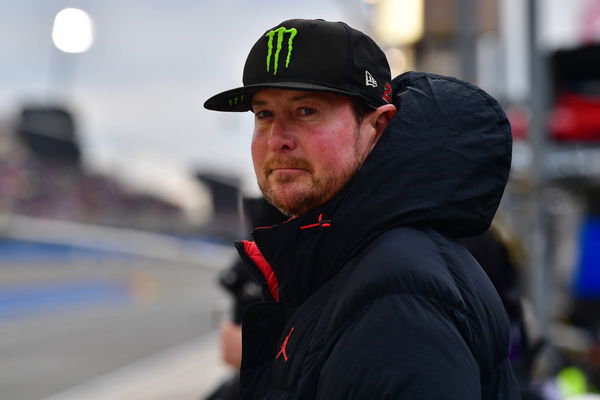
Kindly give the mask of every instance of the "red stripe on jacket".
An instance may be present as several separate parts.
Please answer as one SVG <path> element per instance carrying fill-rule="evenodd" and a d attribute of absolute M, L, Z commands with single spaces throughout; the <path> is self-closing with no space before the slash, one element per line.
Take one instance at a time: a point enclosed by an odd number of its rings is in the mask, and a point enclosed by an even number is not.
<path fill-rule="evenodd" d="M 242 245 L 243 244 L 245 252 L 261 271 L 266 280 L 269 291 L 273 297 L 276 302 L 279 302 L 278 284 L 277 279 L 274 273 L 272 268 L 265 259 L 255 242 L 251 241 L 242 240 Z"/>

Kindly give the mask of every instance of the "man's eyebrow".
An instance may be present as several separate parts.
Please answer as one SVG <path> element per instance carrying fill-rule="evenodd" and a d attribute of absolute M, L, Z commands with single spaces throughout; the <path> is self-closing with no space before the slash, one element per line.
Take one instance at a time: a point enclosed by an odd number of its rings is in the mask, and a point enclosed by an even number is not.
<path fill-rule="evenodd" d="M 303 94 L 296 96 L 291 98 L 290 100 L 293 101 L 316 100 L 319 101 L 328 102 L 328 101 L 325 97 L 319 96 L 315 94 Z"/>
<path fill-rule="evenodd" d="M 267 104 L 267 102 L 262 100 L 254 100 L 254 98 L 251 102 L 251 106 L 261 106 Z"/>
<path fill-rule="evenodd" d="M 310 98 L 317 97 L 317 96 L 310 94 L 300 94 L 300 95 L 292 97 L 290 100 L 293 101 L 300 101 L 305 100 L 308 98 Z"/>

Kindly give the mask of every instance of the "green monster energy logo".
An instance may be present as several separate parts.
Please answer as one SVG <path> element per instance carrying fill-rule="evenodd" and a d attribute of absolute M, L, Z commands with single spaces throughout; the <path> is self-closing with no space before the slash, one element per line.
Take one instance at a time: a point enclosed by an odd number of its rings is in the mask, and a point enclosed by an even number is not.
<path fill-rule="evenodd" d="M 230 98 L 228 101 L 229 106 L 237 105 L 239 103 L 241 104 L 244 100 L 244 95 L 240 95 L 233 98 Z"/>
<path fill-rule="evenodd" d="M 277 35 L 276 50 L 273 59 L 273 75 L 277 75 L 279 61 L 279 57 L 282 47 L 285 33 L 290 33 L 287 42 L 288 50 L 285 65 L 286 68 L 288 68 L 293 49 L 293 41 L 298 31 L 294 28 L 287 29 L 283 27 L 268 32 L 265 36 L 268 37 L 268 51 L 266 61 L 266 67 L 268 72 L 270 72 L 270 64 L 273 51 L 273 40 L 276 34 Z"/>

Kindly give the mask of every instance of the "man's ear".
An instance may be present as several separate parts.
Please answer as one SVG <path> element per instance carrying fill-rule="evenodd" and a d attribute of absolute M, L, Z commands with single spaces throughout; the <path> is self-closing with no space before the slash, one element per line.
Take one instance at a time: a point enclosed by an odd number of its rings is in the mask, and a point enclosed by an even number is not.
<path fill-rule="evenodd" d="M 375 134 L 373 138 L 375 144 L 377 142 L 383 132 L 387 127 L 389 123 L 397 111 L 396 107 L 392 104 L 387 104 L 377 108 L 371 115 L 372 119 L 371 120 L 372 125 L 375 130 Z"/>

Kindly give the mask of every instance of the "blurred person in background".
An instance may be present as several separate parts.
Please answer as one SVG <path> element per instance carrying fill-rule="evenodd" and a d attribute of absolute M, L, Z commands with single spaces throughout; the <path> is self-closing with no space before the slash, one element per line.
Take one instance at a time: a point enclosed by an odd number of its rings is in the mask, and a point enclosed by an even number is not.
<path fill-rule="evenodd" d="M 242 336 L 241 327 L 244 311 L 250 304 L 260 301 L 261 288 L 258 280 L 251 273 L 243 261 L 239 259 L 219 276 L 219 284 L 231 295 L 233 302 L 230 320 L 224 322 L 221 327 L 221 352 L 223 361 L 234 370 L 233 374 L 217 386 L 214 391 L 207 396 L 205 400 L 236 400 L 240 398 L 239 389 L 239 370 L 241 366 L 242 348 Z M 282 222 L 288 218 L 262 197 L 256 197 L 244 196 L 242 200 L 241 208 L 244 221 L 250 232 L 256 228 L 270 226 Z"/>
<path fill-rule="evenodd" d="M 525 261 L 525 251 L 519 239 L 513 230 L 500 218 L 495 218 L 489 230 L 479 235 L 460 238 L 461 242 L 469 251 L 485 271 L 499 294 L 509 319 L 510 329 L 510 342 L 509 357 L 520 386 L 522 400 L 532 400 L 543 399 L 532 383 L 532 368 L 543 342 L 531 334 L 532 327 L 528 323 L 524 315 L 522 289 L 522 277 Z"/>
<path fill-rule="evenodd" d="M 245 64 L 242 87 L 221 93 L 205 101 L 205 108 L 221 111 L 252 111 L 256 119 L 251 152 L 259 186 L 267 199 L 292 218 L 284 223 L 254 230 L 254 241 L 237 242 L 238 251 L 263 286 L 263 301 L 246 309 L 242 326 L 241 398 L 372 399 L 397 398 L 520 399 L 519 388 L 508 358 L 509 324 L 501 301 L 489 278 L 457 238 L 482 233 L 489 227 L 502 195 L 510 168 L 511 135 L 509 123 L 499 104 L 479 88 L 453 78 L 409 71 L 392 80 L 384 52 L 366 35 L 341 22 L 317 20 L 288 20 L 263 33 L 251 50 Z"/>

